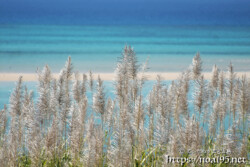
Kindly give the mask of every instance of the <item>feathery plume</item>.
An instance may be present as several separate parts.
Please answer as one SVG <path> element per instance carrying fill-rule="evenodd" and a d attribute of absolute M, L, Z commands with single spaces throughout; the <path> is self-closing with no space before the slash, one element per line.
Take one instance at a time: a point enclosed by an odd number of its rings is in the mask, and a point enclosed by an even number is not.
<path fill-rule="evenodd" d="M 82 79 L 81 89 L 81 93 L 82 97 L 84 97 L 86 93 L 87 89 L 86 85 L 88 81 L 87 79 L 87 75 L 85 74 L 83 74 Z"/>
<path fill-rule="evenodd" d="M 61 105 L 61 115 L 62 127 L 62 131 L 64 138 L 65 142 L 67 140 L 68 136 L 67 134 L 68 130 L 67 126 L 69 123 L 69 116 L 71 104 L 70 91 L 69 89 L 70 83 L 69 84 L 72 74 L 72 70 L 71 57 L 68 57 L 68 59 L 63 70 L 61 72 L 59 78 L 59 92 L 61 93 L 62 97 L 60 95 L 60 98 L 62 98 L 59 104 Z M 65 145 L 65 150 L 67 147 L 67 142 Z"/>
<path fill-rule="evenodd" d="M 200 56 L 200 54 L 199 51 L 193 59 L 191 68 L 192 68 L 193 79 L 198 79 L 201 74 L 202 70 L 202 62 Z"/>
<path fill-rule="evenodd" d="M 217 89 L 218 85 L 219 75 L 219 70 L 216 65 L 214 65 L 212 71 L 212 77 L 211 82 L 214 89 Z"/>
<path fill-rule="evenodd" d="M 0 142 L 2 141 L 6 133 L 7 123 L 7 107 L 5 104 L 4 107 L 0 112 Z"/>
<path fill-rule="evenodd" d="M 39 96 L 37 104 L 38 109 L 40 114 L 41 119 L 40 121 L 42 128 L 43 133 L 46 133 L 46 130 L 49 123 L 49 119 L 52 113 L 50 113 L 50 94 L 51 76 L 51 72 L 47 64 L 43 69 L 42 72 L 38 72 L 38 79 L 39 83 L 38 90 Z"/>
<path fill-rule="evenodd" d="M 75 101 L 78 103 L 80 102 L 81 94 L 80 86 L 79 75 L 78 73 L 75 73 L 75 79 L 73 85 L 73 91 L 72 89 L 73 93 L 73 96 Z"/>
<path fill-rule="evenodd" d="M 204 110 L 202 110 L 205 105 L 205 104 L 207 100 L 207 91 L 206 84 L 204 78 L 204 76 L 203 75 L 198 78 L 197 79 L 195 82 L 195 91 L 193 97 L 194 95 L 194 106 L 197 111 L 198 111 L 199 115 L 199 119 L 200 121 L 200 117 L 203 111 Z"/>
<path fill-rule="evenodd" d="M 224 73 L 222 70 L 219 74 L 219 86 L 218 84 L 219 88 L 220 95 L 223 95 L 224 94 L 225 84 L 225 78 Z"/>
<path fill-rule="evenodd" d="M 12 93 L 10 99 L 10 105 L 11 123 L 10 127 L 9 138 L 8 136 L 10 142 L 9 145 L 8 153 L 9 155 L 9 159 L 10 165 L 15 166 L 17 166 L 17 164 L 16 160 L 21 149 L 22 137 L 22 117 L 21 119 L 22 111 L 22 102 L 23 94 L 22 77 L 19 77 L 16 87 Z"/>
<path fill-rule="evenodd" d="M 128 54 L 128 70 L 129 76 L 133 79 L 135 79 L 137 76 L 139 65 L 137 64 L 137 60 L 136 55 L 133 48 L 130 45 L 127 49 L 127 51 L 123 51 L 126 53 L 124 54 Z"/>
<path fill-rule="evenodd" d="M 93 97 L 93 107 L 94 111 L 101 115 L 102 129 L 103 127 L 104 116 L 105 110 L 105 95 L 104 91 L 103 82 L 100 77 L 101 76 L 98 76 L 96 92 Z"/>
<path fill-rule="evenodd" d="M 94 81 L 92 71 L 90 69 L 89 74 L 89 87 L 91 91 L 93 91 L 94 83 L 93 79 Z"/>

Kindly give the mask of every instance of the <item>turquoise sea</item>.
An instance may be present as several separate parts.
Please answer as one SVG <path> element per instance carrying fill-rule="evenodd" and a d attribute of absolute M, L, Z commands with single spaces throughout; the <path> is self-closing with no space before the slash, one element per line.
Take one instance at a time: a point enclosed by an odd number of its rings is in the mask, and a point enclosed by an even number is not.
<path fill-rule="evenodd" d="M 159 25 L 91 25 L 20 25 L 0 25 L 0 72 L 24 72 L 31 73 L 35 72 L 37 68 L 42 68 L 46 63 L 50 66 L 53 72 L 58 72 L 63 66 L 68 56 L 71 55 L 75 71 L 86 72 L 90 70 L 94 72 L 113 72 L 118 58 L 121 54 L 123 48 L 126 44 L 133 46 L 137 54 L 140 63 L 145 62 L 149 57 L 149 71 L 155 72 L 180 72 L 187 68 L 192 61 L 192 57 L 199 51 L 203 61 L 203 67 L 204 71 L 211 71 L 212 65 L 216 64 L 221 68 L 225 70 L 230 62 L 232 62 L 236 71 L 250 71 L 250 26 L 201 26 L 197 25 L 181 26 Z"/>
<path fill-rule="evenodd" d="M 203 71 L 211 71 L 213 65 L 217 64 L 221 69 L 226 70 L 229 63 L 232 62 L 236 71 L 250 71 L 250 2 L 246 0 L 222 0 L 218 1 L 206 0 L 174 0 L 125 0 L 104 0 L 93 0 L 89 1 L 83 0 L 35 0 L 9 0 L 0 2 L 0 73 L 34 73 L 48 63 L 53 72 L 59 72 L 64 65 L 68 56 L 72 57 L 74 71 L 85 72 L 91 71 L 96 72 L 113 72 L 118 58 L 121 56 L 122 50 L 125 45 L 131 45 L 137 53 L 138 61 L 142 63 L 149 59 L 149 72 L 180 72 L 186 69 L 192 61 L 194 55 L 199 51 L 203 62 Z M 10 92 L 15 86 L 15 82 L 0 82 L 0 110 L 4 103 L 8 103 Z M 29 88 L 35 90 L 35 83 L 27 83 Z M 111 92 L 112 83 L 106 88 Z"/>
<path fill-rule="evenodd" d="M 0 72 L 15 73 L 21 72 L 28 73 L 32 73 L 36 72 L 37 68 L 41 69 L 46 63 L 50 66 L 53 72 L 58 72 L 63 67 L 68 56 L 72 57 L 74 71 L 87 72 L 91 70 L 94 72 L 113 72 L 116 64 L 117 60 L 121 55 L 123 47 L 127 44 L 133 46 L 137 54 L 138 59 L 141 64 L 149 57 L 149 72 L 179 72 L 185 70 L 192 61 L 192 57 L 199 51 L 203 61 L 203 67 L 204 71 L 211 71 L 212 65 L 215 64 L 226 71 L 228 63 L 232 62 L 236 71 L 250 71 L 250 27 L 246 26 L 189 26 L 137 25 L 94 25 L 90 26 L 76 25 L 20 25 L 16 25 L 0 25 Z M 0 109 L 4 104 L 8 104 L 10 92 L 15 88 L 15 82 L 0 82 Z M 29 82 L 25 83 L 32 90 L 36 90 L 36 82 Z M 106 87 L 107 92 L 112 96 L 112 83 L 109 83 Z M 148 88 L 152 88 L 152 83 L 148 83 Z"/>

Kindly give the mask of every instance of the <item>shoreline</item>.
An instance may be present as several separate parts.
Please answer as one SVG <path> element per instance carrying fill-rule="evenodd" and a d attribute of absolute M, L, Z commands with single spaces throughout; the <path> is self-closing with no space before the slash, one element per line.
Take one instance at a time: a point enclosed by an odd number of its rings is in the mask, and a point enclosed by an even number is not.
<path fill-rule="evenodd" d="M 0 73 L 0 82 L 17 81 L 19 77 L 19 76 L 23 76 L 23 81 L 37 81 L 38 77 L 37 79 L 38 75 L 35 73 Z M 161 76 L 163 80 L 176 80 L 180 76 L 181 72 L 148 72 L 144 74 L 147 78 L 147 80 L 156 80 L 157 75 L 159 75 Z M 98 79 L 97 78 L 99 74 L 101 78 L 103 80 L 111 81 L 115 79 L 115 74 L 113 73 L 93 73 L 94 79 Z M 241 77 L 242 75 L 246 75 L 249 79 L 250 77 L 250 71 L 245 71 L 247 72 L 235 72 L 237 77 Z M 205 79 L 210 79 L 212 75 L 212 73 L 210 72 L 203 72 Z M 58 79 L 58 73 L 52 73 L 52 76 L 56 79 Z M 80 73 L 78 73 L 81 75 L 84 73 Z M 88 77 L 88 73 L 85 73 L 87 75 Z M 81 77 L 78 78 L 81 80 Z M 74 79 L 74 77 L 71 78 Z"/>

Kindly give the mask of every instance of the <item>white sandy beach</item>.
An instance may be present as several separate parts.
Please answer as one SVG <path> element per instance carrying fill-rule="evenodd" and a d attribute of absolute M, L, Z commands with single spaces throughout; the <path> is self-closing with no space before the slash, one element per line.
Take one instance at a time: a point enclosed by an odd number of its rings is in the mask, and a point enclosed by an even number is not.
<path fill-rule="evenodd" d="M 24 81 L 37 81 L 37 77 L 38 77 L 36 73 L 0 73 L 0 82 L 5 81 L 17 81 L 20 75 L 21 76 L 22 76 Z M 165 80 L 173 80 L 177 79 L 180 75 L 182 73 L 174 72 L 149 72 L 144 74 L 148 80 L 155 80 L 157 76 L 158 75 L 159 75 Z M 93 73 L 94 79 L 96 79 L 99 74 L 102 80 L 114 80 L 115 76 L 115 74 L 113 73 Z M 250 72 L 248 71 L 246 72 L 235 72 L 237 73 L 237 77 L 241 77 L 242 75 L 246 75 L 249 79 L 250 77 Z M 210 73 L 212 72 L 204 72 L 205 79 L 210 79 L 212 74 Z M 53 77 L 57 79 L 59 74 L 57 73 L 52 73 Z"/>

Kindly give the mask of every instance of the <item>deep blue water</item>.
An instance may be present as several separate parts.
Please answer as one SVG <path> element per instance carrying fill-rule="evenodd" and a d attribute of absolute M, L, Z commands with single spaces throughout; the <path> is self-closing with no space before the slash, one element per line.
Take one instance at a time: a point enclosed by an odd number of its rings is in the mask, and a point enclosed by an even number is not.
<path fill-rule="evenodd" d="M 84 25 L 102 24 L 109 25 L 156 25 L 228 25 L 239 26 L 250 25 L 250 0 L 177 0 L 100 0 L 21 0 L 0 0 L 0 24 L 48 24 L 73 25 L 71 24 Z"/>

